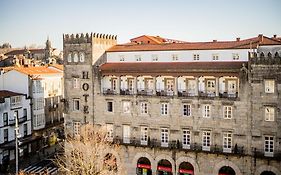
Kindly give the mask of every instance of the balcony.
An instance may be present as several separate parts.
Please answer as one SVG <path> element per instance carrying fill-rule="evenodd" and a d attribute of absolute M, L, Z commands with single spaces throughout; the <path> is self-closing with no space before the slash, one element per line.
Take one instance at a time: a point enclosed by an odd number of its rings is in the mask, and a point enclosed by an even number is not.
<path fill-rule="evenodd" d="M 133 95 L 134 93 L 133 89 L 129 90 L 131 89 L 120 89 L 120 95 Z"/>
<path fill-rule="evenodd" d="M 109 88 L 103 88 L 103 94 L 106 95 L 113 95 L 117 94 L 117 91 L 113 89 Z"/>
<path fill-rule="evenodd" d="M 206 92 L 200 91 L 199 93 L 199 97 L 206 98 L 214 98 L 215 96 L 215 92 Z"/>
<path fill-rule="evenodd" d="M 137 91 L 137 95 L 150 96 L 154 95 L 153 94 L 153 90 L 151 89 L 138 89 Z"/>
<path fill-rule="evenodd" d="M 159 96 L 173 96 L 174 94 L 175 93 L 171 90 L 156 90 L 156 95 Z"/>
<path fill-rule="evenodd" d="M 222 93 L 219 94 L 220 98 L 223 98 L 234 99 L 238 97 L 238 92 L 233 93 L 229 93 L 226 92 Z"/>
<path fill-rule="evenodd" d="M 196 93 L 194 92 L 182 90 L 179 90 L 178 92 L 178 96 L 181 97 L 195 97 L 196 95 Z"/>
<path fill-rule="evenodd" d="M 253 148 L 253 151 L 252 151 L 255 158 L 265 158 L 277 160 L 281 160 L 281 150 L 275 150 L 272 152 L 265 152 L 264 149 L 261 149 Z"/>

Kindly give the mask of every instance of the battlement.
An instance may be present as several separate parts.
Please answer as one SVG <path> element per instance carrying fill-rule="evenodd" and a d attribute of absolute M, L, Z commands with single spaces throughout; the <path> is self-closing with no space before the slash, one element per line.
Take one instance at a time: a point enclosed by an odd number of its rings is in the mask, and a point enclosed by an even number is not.
<path fill-rule="evenodd" d="M 98 33 L 86 33 L 85 36 L 82 32 L 81 34 L 63 34 L 63 40 L 65 44 L 73 44 L 90 43 L 94 43 L 107 44 L 112 43 L 116 44 L 117 42 L 117 35 L 102 34 Z"/>

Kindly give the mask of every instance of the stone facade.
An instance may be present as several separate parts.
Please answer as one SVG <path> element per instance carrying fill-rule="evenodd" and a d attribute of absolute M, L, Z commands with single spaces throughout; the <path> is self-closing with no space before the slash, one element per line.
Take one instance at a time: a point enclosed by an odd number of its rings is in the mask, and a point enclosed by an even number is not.
<path fill-rule="evenodd" d="M 88 122 L 98 125 L 110 125 L 112 129 L 112 140 L 122 145 L 123 154 L 113 153 L 124 166 L 125 174 L 147 173 L 158 174 L 183 174 L 189 171 L 194 174 L 215 175 L 221 173 L 243 175 L 253 174 L 260 175 L 266 171 L 281 175 L 280 164 L 280 133 L 281 83 L 281 59 L 278 55 L 273 58 L 261 57 L 253 54 L 249 55 L 249 61 L 242 64 L 237 69 L 231 68 L 222 71 L 203 67 L 199 70 L 187 73 L 172 74 L 168 72 L 161 72 L 157 75 L 149 72 L 119 72 L 114 70 L 104 73 L 101 67 L 106 61 L 106 50 L 116 43 L 116 36 L 97 34 L 83 35 L 64 35 L 65 102 L 67 107 L 65 112 L 65 131 L 70 136 L 77 134 L 80 125 Z M 201 85 L 207 87 L 207 81 L 211 79 L 215 82 L 214 93 L 203 95 L 199 92 L 192 96 L 184 95 L 179 89 L 178 84 L 180 77 L 189 75 L 190 73 L 197 84 L 196 88 Z M 147 94 L 139 90 L 137 82 L 141 80 L 142 76 L 149 76 L 154 85 L 152 94 Z M 158 91 L 156 87 L 158 83 L 163 81 L 166 86 L 166 78 L 173 83 L 172 95 Z M 220 81 L 226 88 L 228 79 L 236 81 L 235 95 L 222 93 L 223 90 L 219 87 Z M 273 142 L 274 154 L 265 155 L 265 139 L 270 139 L 269 148 Z M 274 92 L 265 93 L 266 79 L 273 80 Z M 184 146 L 183 131 L 188 129 L 189 135 L 188 147 Z M 273 108 L 273 121 L 265 121 L 265 115 Z M 188 116 L 183 115 L 184 105 L 188 105 L 191 112 Z M 105 79 L 110 81 L 111 85 L 116 82 L 113 89 L 105 87 Z M 225 119 L 226 112 L 225 107 L 229 107 L 231 117 Z M 142 140 L 142 127 L 146 127 L 146 138 Z M 143 157 L 148 160 L 145 164 L 139 162 Z M 121 89 L 122 83 L 128 84 L 126 89 Z M 224 147 L 228 140 L 231 147 Z M 208 116 L 201 115 L 207 111 Z M 163 145 L 163 139 L 168 143 Z M 183 162 L 189 164 L 183 167 Z M 163 130 L 167 130 L 166 136 Z M 223 172 L 223 168 L 229 169 Z M 140 111 L 145 108 L 146 112 Z"/>

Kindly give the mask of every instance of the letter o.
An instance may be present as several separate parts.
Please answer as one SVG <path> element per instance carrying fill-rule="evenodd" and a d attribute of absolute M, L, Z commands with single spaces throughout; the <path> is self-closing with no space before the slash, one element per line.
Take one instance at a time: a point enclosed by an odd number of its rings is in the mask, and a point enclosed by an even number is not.
<path fill-rule="evenodd" d="M 84 83 L 82 86 L 82 88 L 85 92 L 86 91 L 89 89 L 89 84 L 88 83 Z"/>

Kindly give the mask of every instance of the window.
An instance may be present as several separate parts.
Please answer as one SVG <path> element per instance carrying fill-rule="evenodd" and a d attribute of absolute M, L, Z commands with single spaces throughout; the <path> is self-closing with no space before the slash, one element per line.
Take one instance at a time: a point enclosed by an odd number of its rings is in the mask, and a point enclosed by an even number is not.
<path fill-rule="evenodd" d="M 264 144 L 264 150 L 265 156 L 272 157 L 273 157 L 274 147 L 274 137 L 272 136 L 265 136 L 264 139 L 265 137 Z"/>
<path fill-rule="evenodd" d="M 76 53 L 74 53 L 73 61 L 76 62 L 78 62 L 79 58 L 78 59 L 78 54 Z"/>
<path fill-rule="evenodd" d="M 227 81 L 228 87 L 227 85 L 228 90 L 227 88 L 228 94 L 236 94 L 237 90 L 237 81 L 235 80 L 229 80 Z"/>
<path fill-rule="evenodd" d="M 21 96 L 14 96 L 10 98 L 11 102 L 11 107 L 15 107 L 20 105 L 21 103 Z"/>
<path fill-rule="evenodd" d="M 218 60 L 219 59 L 219 55 L 217 54 L 212 54 L 213 61 L 214 60 Z"/>
<path fill-rule="evenodd" d="M 167 128 L 161 128 L 161 147 L 168 147 L 169 138 L 169 134 L 168 136 L 169 132 Z"/>
<path fill-rule="evenodd" d="M 193 59 L 195 60 L 199 60 L 199 54 L 193 54 Z"/>
<path fill-rule="evenodd" d="M 128 125 L 123 125 L 123 143 L 130 143 L 130 126 Z"/>
<path fill-rule="evenodd" d="M 148 114 L 148 103 L 146 102 L 141 102 L 140 105 L 140 113 L 143 114 Z"/>
<path fill-rule="evenodd" d="M 203 131 L 202 138 L 202 143 L 203 141 L 202 145 L 203 145 L 202 149 L 206 151 L 210 151 L 211 139 L 211 131 Z"/>
<path fill-rule="evenodd" d="M 114 138 L 113 133 L 113 124 L 106 124 L 107 138 L 108 141 L 113 141 L 113 136 Z"/>
<path fill-rule="evenodd" d="M 223 134 L 223 152 L 231 153 L 232 143 L 232 133 L 230 132 L 226 132 L 224 133 Z"/>
<path fill-rule="evenodd" d="M 183 116 L 187 116 L 187 117 L 191 116 L 191 105 L 189 104 L 183 104 Z"/>
<path fill-rule="evenodd" d="M 274 93 L 275 81 L 273 80 L 266 80 L 264 81 L 265 85 L 265 93 Z"/>
<path fill-rule="evenodd" d="M 232 107 L 230 106 L 224 106 L 223 109 L 223 113 L 224 119 L 231 119 L 232 117 Z"/>
<path fill-rule="evenodd" d="M 131 93 L 133 91 L 134 87 L 134 79 L 133 78 L 129 78 L 127 79 L 128 85 L 127 83 L 128 87 L 128 89 Z"/>
<path fill-rule="evenodd" d="M 154 54 L 152 54 L 152 61 L 158 61 L 158 55 Z"/>
<path fill-rule="evenodd" d="M 215 89 L 215 80 L 207 80 L 207 91 L 214 91 Z"/>
<path fill-rule="evenodd" d="M 166 90 L 172 92 L 174 89 L 174 80 L 172 79 L 165 79 L 165 84 Z"/>
<path fill-rule="evenodd" d="M 196 80 L 188 79 L 186 80 L 187 84 L 187 89 L 190 96 L 195 96 L 196 90 L 197 92 L 196 86 L 196 82 L 197 84 Z"/>
<path fill-rule="evenodd" d="M 42 93 L 43 91 L 43 89 L 42 84 L 40 80 L 34 80 L 33 83 L 33 88 L 32 86 L 33 90 L 33 93 Z"/>
<path fill-rule="evenodd" d="M 109 101 L 108 103 L 107 101 L 107 112 L 113 112 L 113 102 Z"/>
<path fill-rule="evenodd" d="M 24 136 L 27 136 L 28 134 L 28 128 L 27 124 L 24 124 Z"/>
<path fill-rule="evenodd" d="M 7 126 L 8 124 L 8 113 L 6 112 L 4 113 L 3 114 L 3 126 Z"/>
<path fill-rule="evenodd" d="M 8 129 L 4 129 L 4 142 L 8 142 Z"/>
<path fill-rule="evenodd" d="M 161 103 L 161 115 L 168 115 L 168 103 Z"/>
<path fill-rule="evenodd" d="M 210 118 L 211 106 L 209 105 L 204 105 L 203 108 L 203 117 L 206 118 Z"/>
<path fill-rule="evenodd" d="M 125 56 L 123 55 L 119 55 L 119 61 L 125 61 Z"/>
<path fill-rule="evenodd" d="M 233 60 L 239 60 L 239 54 L 238 53 L 234 53 L 232 54 Z"/>
<path fill-rule="evenodd" d="M 27 109 L 25 109 L 27 108 L 23 109 L 23 117 L 27 117 Z"/>
<path fill-rule="evenodd" d="M 79 55 L 80 62 L 84 62 L 85 60 L 85 55 L 82 51 Z"/>
<path fill-rule="evenodd" d="M 176 54 L 172 54 L 172 61 L 177 61 L 178 59 L 178 55 Z"/>
<path fill-rule="evenodd" d="M 191 137 L 190 130 L 184 129 L 182 135 L 182 147 L 185 149 L 190 149 L 191 139 Z"/>
<path fill-rule="evenodd" d="M 111 86 L 113 91 L 116 91 L 117 89 L 117 79 L 116 78 L 112 78 L 111 81 Z"/>
<path fill-rule="evenodd" d="M 73 125 L 73 133 L 74 137 L 80 136 L 80 126 L 81 128 L 80 124 L 81 126 L 80 122 L 74 122 Z"/>
<path fill-rule="evenodd" d="M 33 108 L 35 110 L 42 110 L 44 107 L 44 98 L 42 97 L 38 98 L 36 98 L 34 99 Z"/>
<path fill-rule="evenodd" d="M 144 126 L 142 126 L 141 129 L 141 145 L 147 145 L 148 141 L 148 128 Z"/>
<path fill-rule="evenodd" d="M 73 78 L 73 88 L 78 89 L 79 87 L 79 79 L 77 78 Z"/>
<path fill-rule="evenodd" d="M 141 60 L 141 55 L 135 55 L 136 62 L 137 61 L 141 61 L 142 59 Z"/>
<path fill-rule="evenodd" d="M 123 113 L 130 113 L 130 101 L 123 101 Z"/>
<path fill-rule="evenodd" d="M 275 112 L 275 108 L 273 107 L 265 107 L 265 121 L 274 121 L 275 119 L 274 120 L 275 116 L 274 118 Z"/>
<path fill-rule="evenodd" d="M 80 108 L 79 99 L 73 99 L 73 111 L 79 111 Z"/>
<path fill-rule="evenodd" d="M 33 126 L 36 127 L 44 126 L 45 122 L 45 115 L 43 114 L 36 114 L 35 116 L 34 114 L 33 121 Z"/>
<path fill-rule="evenodd" d="M 18 111 L 19 110 L 15 110 L 14 113 L 14 119 L 18 118 L 17 119 L 19 118 Z"/>
<path fill-rule="evenodd" d="M 68 62 L 72 62 L 72 55 L 73 54 L 69 53 L 67 58 Z"/>

